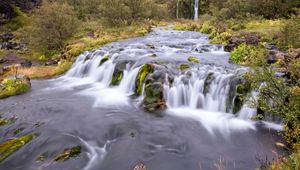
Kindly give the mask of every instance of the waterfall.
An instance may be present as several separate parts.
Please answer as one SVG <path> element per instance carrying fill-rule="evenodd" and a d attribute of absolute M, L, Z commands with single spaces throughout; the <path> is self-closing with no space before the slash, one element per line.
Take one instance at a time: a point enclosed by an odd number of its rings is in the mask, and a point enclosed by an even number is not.
<path fill-rule="evenodd" d="M 217 67 L 214 67 L 211 69 L 207 67 L 202 67 L 201 69 L 193 71 L 190 76 L 182 75 L 175 77 L 172 87 L 166 85 L 164 92 L 165 98 L 167 102 L 167 106 L 170 108 L 174 108 L 187 107 L 194 109 L 203 109 L 208 111 L 221 112 L 226 112 L 227 106 L 227 102 L 230 90 L 230 81 L 234 74 L 230 73 L 225 73 L 219 72 Z"/>
<path fill-rule="evenodd" d="M 198 20 L 199 14 L 199 0 L 195 0 L 194 3 L 194 20 Z"/>
<path fill-rule="evenodd" d="M 177 0 L 176 9 L 176 18 L 179 19 L 179 6 L 180 0 Z"/>

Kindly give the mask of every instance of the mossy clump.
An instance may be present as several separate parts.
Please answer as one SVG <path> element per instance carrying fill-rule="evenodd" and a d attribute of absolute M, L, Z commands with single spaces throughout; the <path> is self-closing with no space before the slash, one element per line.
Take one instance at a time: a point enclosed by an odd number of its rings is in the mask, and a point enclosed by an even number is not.
<path fill-rule="evenodd" d="M 66 149 L 61 153 L 57 156 L 56 156 L 54 160 L 57 161 L 63 162 L 71 158 L 74 158 L 80 155 L 81 153 L 81 148 L 82 150 L 81 146 L 77 146 L 70 148 Z"/>
<path fill-rule="evenodd" d="M 111 86 L 115 86 L 119 85 L 122 80 L 123 76 L 123 71 L 121 70 L 115 69 L 115 71 L 114 71 L 112 79 L 110 84 Z"/>
<path fill-rule="evenodd" d="M 18 150 L 33 139 L 35 138 L 35 135 L 33 134 L 28 134 L 28 135 L 13 139 L 7 141 L 0 144 L 0 162 L 1 162 Z"/>
<path fill-rule="evenodd" d="M 189 62 L 200 63 L 200 60 L 196 57 L 189 57 L 188 60 Z"/>
<path fill-rule="evenodd" d="M 178 69 L 183 70 L 189 69 L 191 67 L 187 64 L 180 64 L 178 68 Z"/>
<path fill-rule="evenodd" d="M 9 123 L 9 121 L 8 120 L 4 118 L 0 118 L 0 126 L 3 126 Z"/>
<path fill-rule="evenodd" d="M 6 98 L 12 96 L 22 94 L 28 91 L 30 88 L 31 87 L 30 80 L 28 77 L 24 76 L 23 78 L 19 78 L 7 79 L 3 80 L 1 84 L 0 85 L 0 99 Z"/>
<path fill-rule="evenodd" d="M 142 66 L 139 71 L 135 82 L 136 82 L 135 85 L 136 83 L 135 95 L 141 95 L 143 86 L 143 84 L 145 80 L 150 73 L 153 73 L 154 69 L 154 65 L 150 64 L 146 64 Z"/>
<path fill-rule="evenodd" d="M 109 56 L 107 55 L 105 55 L 101 60 L 99 66 L 100 66 L 105 63 L 105 62 L 109 60 Z"/>
<path fill-rule="evenodd" d="M 163 95 L 163 84 L 159 82 L 153 82 L 155 83 L 150 83 L 145 86 L 145 97 L 143 103 L 143 107 L 146 111 L 151 112 L 153 112 L 157 110 L 158 109 L 164 109 L 166 108 L 166 104 Z"/>

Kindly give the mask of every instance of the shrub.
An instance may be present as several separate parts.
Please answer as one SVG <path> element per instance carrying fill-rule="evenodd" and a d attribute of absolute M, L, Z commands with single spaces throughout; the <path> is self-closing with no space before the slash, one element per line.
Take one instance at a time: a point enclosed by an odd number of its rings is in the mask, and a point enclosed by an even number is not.
<path fill-rule="evenodd" d="M 264 46 L 260 44 L 261 45 L 256 46 L 250 45 L 243 43 L 234 49 L 232 53 L 230 55 L 230 60 L 237 64 L 254 65 L 259 66 L 257 65 L 261 65 L 265 63 L 265 58 L 267 54 L 267 52 L 264 47 Z"/>
<path fill-rule="evenodd" d="M 279 43 L 281 46 L 282 47 L 286 49 L 289 48 L 300 48 L 300 12 L 299 10 L 299 14 L 295 16 L 294 16 L 286 22 L 286 23 L 283 27 L 279 36 Z"/>
<path fill-rule="evenodd" d="M 16 16 L 6 24 L 5 25 L 6 28 L 14 31 L 17 30 L 22 27 L 26 25 L 30 22 L 30 20 L 26 13 L 22 12 L 19 7 L 13 7 L 14 12 Z"/>
<path fill-rule="evenodd" d="M 63 47 L 65 41 L 72 36 L 75 32 L 77 28 L 78 24 L 78 20 L 76 14 L 71 6 L 65 3 L 64 4 L 60 4 L 56 2 L 50 3 L 45 2 L 34 14 L 33 17 L 34 20 L 32 26 L 25 28 L 24 32 L 28 33 L 23 35 L 29 34 L 29 37 L 25 37 L 25 39 L 29 40 L 29 44 L 36 50 L 48 55 L 52 53 L 56 50 Z"/>

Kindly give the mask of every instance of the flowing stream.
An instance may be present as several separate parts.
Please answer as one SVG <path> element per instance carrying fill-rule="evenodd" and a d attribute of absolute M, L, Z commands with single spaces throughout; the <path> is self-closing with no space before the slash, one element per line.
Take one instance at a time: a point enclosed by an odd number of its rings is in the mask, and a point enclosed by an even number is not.
<path fill-rule="evenodd" d="M 18 117 L 16 123 L 0 128 L 1 141 L 14 137 L 13 130 L 21 127 L 25 129 L 18 136 L 33 132 L 39 134 L 39 136 L 0 164 L 0 169 L 11 170 L 33 170 L 37 169 L 50 170 L 70 169 L 75 170 L 130 170 L 139 163 L 143 163 L 151 170 L 187 170 L 216 169 L 221 164 L 225 169 L 250 170 L 259 166 L 258 158 L 273 158 L 273 152 L 282 152 L 274 143 L 281 141 L 277 134 L 277 130 L 281 130 L 281 126 L 273 122 L 255 122 L 250 119 L 256 115 L 256 110 L 248 107 L 245 102 L 237 113 L 233 114 L 233 102 L 235 98 L 236 80 L 240 75 L 248 71 L 248 68 L 235 65 L 228 62 L 229 54 L 224 51 L 222 46 L 210 44 L 207 36 L 199 33 L 186 31 L 175 31 L 169 28 L 156 28 L 149 35 L 109 44 L 101 48 L 81 54 L 72 67 L 65 75 L 56 79 L 40 81 L 33 81 L 33 88 L 29 93 L 0 101 L 0 112 L 7 117 L 14 115 Z M 153 76 L 163 80 L 163 97 L 166 102 L 167 109 L 156 113 L 147 113 L 141 107 L 145 94 L 145 83 L 140 96 L 135 96 L 136 78 L 142 66 L 150 62 L 158 69 L 153 72 Z M 62 163 L 52 162 L 53 157 L 61 151 L 75 145 L 82 145 L 83 151 L 79 157 Z M 118 85 L 111 85 L 116 70 L 120 70 L 123 76 Z M 46 152 L 48 156 L 44 162 L 37 161 L 36 157 Z M 192 56 L 199 59 L 201 63 L 194 63 L 187 60 Z M 183 70 L 179 69 L 181 64 L 188 64 L 190 68 Z"/>

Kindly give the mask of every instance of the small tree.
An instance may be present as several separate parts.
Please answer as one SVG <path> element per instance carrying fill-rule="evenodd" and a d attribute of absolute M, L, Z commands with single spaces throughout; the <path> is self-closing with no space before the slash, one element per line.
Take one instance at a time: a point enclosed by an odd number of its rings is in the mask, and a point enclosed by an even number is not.
<path fill-rule="evenodd" d="M 78 24 L 78 20 L 76 14 L 71 6 L 65 3 L 61 4 L 56 2 L 52 3 L 49 3 L 45 1 L 41 7 L 36 11 L 33 16 L 34 20 L 32 26 L 26 29 L 30 35 L 29 40 L 30 45 L 34 48 L 43 53 L 48 54 L 62 47 L 63 47 L 65 41 L 73 35 L 77 28 Z"/>

